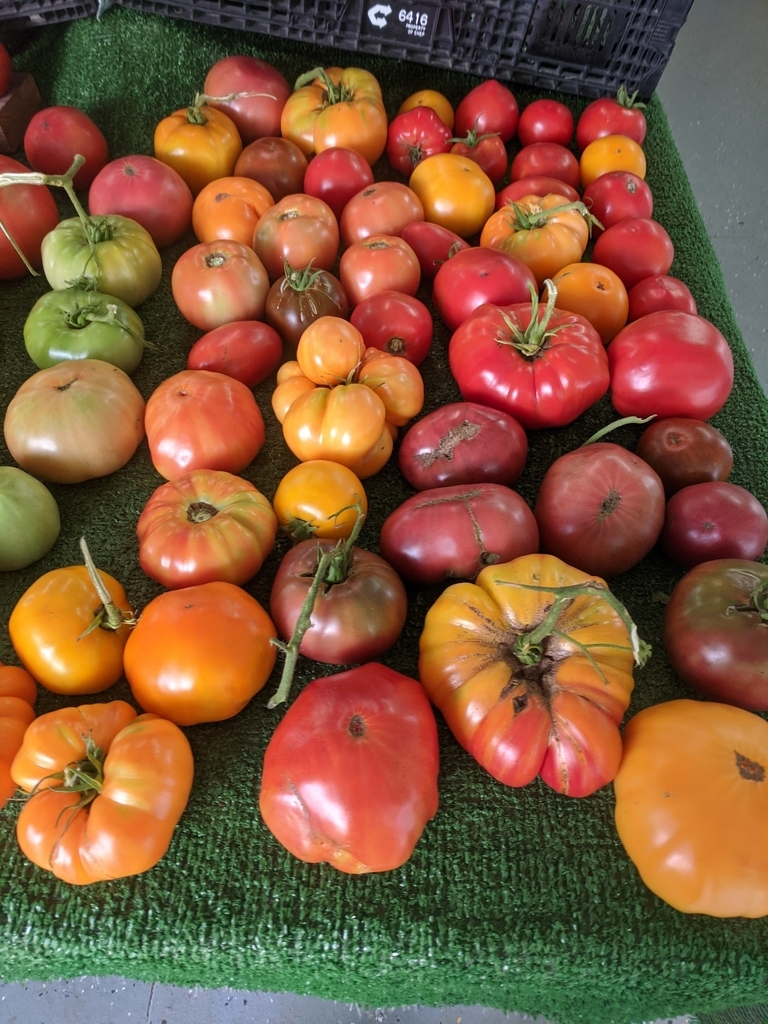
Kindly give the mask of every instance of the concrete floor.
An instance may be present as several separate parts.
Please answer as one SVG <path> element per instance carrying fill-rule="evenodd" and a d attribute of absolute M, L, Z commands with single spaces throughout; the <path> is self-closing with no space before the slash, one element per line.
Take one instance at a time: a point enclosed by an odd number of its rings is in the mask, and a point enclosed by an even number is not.
<path fill-rule="evenodd" d="M 763 0 L 696 0 L 658 88 L 709 235 L 717 253 L 736 316 L 764 388 L 768 392 L 768 332 L 766 326 L 768 176 L 765 172 L 768 142 L 768 4 Z M 524 1024 L 533 1018 L 475 1006 L 429 1008 L 417 1006 L 365 1011 L 352 1004 L 332 1003 L 308 997 L 236 991 L 187 989 L 137 983 L 125 979 L 88 977 L 54 984 L 0 985 L 0 1024 L 202 1024 L 421 1024 Z M 690 1018 L 684 1016 L 663 1024 L 688 1024 Z"/>

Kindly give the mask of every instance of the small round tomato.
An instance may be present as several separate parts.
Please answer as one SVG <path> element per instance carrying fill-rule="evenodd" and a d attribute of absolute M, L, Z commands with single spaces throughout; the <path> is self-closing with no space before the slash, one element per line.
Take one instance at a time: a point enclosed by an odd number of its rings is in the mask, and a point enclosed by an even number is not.
<path fill-rule="evenodd" d="M 374 175 L 369 163 L 356 151 L 342 147 L 331 147 L 314 156 L 307 167 L 304 177 L 302 191 L 307 194 L 323 200 L 332 210 L 339 221 L 345 206 L 353 196 L 374 183 Z"/>
<path fill-rule="evenodd" d="M 730 444 L 718 429 L 702 420 L 682 417 L 667 417 L 655 420 L 643 431 L 636 448 L 636 454 L 651 466 L 663 481 L 667 499 L 682 488 L 698 483 L 715 480 L 727 480 L 733 467 L 733 454 Z"/>
<path fill-rule="evenodd" d="M 159 122 L 154 131 L 154 156 L 177 171 L 187 184 L 193 195 L 197 195 L 205 185 L 219 178 L 231 176 L 242 149 L 242 142 L 235 123 L 223 112 L 211 106 L 192 105 L 178 110 Z"/>
<path fill-rule="evenodd" d="M 759 500 L 746 489 L 727 481 L 708 481 L 683 487 L 668 500 L 661 539 L 664 551 L 687 570 L 705 561 L 726 558 L 756 560 L 762 556 L 768 543 L 768 515 Z"/>
<path fill-rule="evenodd" d="M 83 155 L 85 162 L 75 174 L 73 183 L 76 190 L 81 191 L 87 189 L 109 159 L 109 150 L 106 138 L 94 121 L 83 110 L 70 106 L 51 106 L 39 111 L 33 115 L 26 128 L 23 142 L 25 155 L 32 169 L 46 174 L 61 175 L 68 170 L 77 154 Z"/>
<path fill-rule="evenodd" d="M 479 232 L 494 209 L 495 203 L 495 190 L 492 182 L 476 162 L 453 153 L 444 153 L 429 157 L 416 167 L 411 176 L 409 186 L 417 194 L 423 205 L 426 220 L 440 225 L 454 232 L 463 238 L 467 238 Z"/>
<path fill-rule="evenodd" d="M 368 506 L 367 497 L 362 483 L 352 470 L 338 463 L 327 460 L 310 460 L 295 466 L 282 477 L 273 498 L 273 504 L 279 527 L 295 541 L 305 540 L 312 537 L 335 540 L 349 538 L 357 521 L 359 505 L 363 515 L 367 514 Z"/>
<path fill-rule="evenodd" d="M 46 486 L 29 474 L 15 466 L 1 466 L 0 471 L 0 571 L 12 571 L 24 568 L 37 560 L 47 553 L 58 538 L 61 524 L 58 506 L 53 496 Z"/>
<path fill-rule="evenodd" d="M 558 272 L 552 280 L 557 290 L 557 307 L 582 315 L 596 328 L 606 346 L 627 322 L 628 301 L 627 292 L 620 278 L 612 270 L 598 264 L 581 262 L 569 264 Z"/>
<path fill-rule="evenodd" d="M 225 324 L 203 335 L 192 347 L 187 357 L 187 370 L 206 370 L 224 374 L 239 381 L 250 389 L 268 377 L 279 365 L 283 350 L 282 339 L 276 330 L 261 321 L 247 320 Z"/>
<path fill-rule="evenodd" d="M 623 282 L 628 291 L 645 278 L 667 275 L 674 258 L 674 246 L 668 234 L 661 224 L 649 218 L 633 218 L 620 221 L 602 233 L 593 246 L 592 260 L 613 270 Z"/>
<path fill-rule="evenodd" d="M 695 315 L 697 311 L 696 302 L 688 287 L 679 279 L 666 275 L 657 275 L 642 279 L 630 289 L 628 296 L 628 321 L 632 322 L 652 312 L 667 310 L 679 310 Z"/>
<path fill-rule="evenodd" d="M 238 241 L 224 239 L 199 244 L 185 251 L 173 267 L 171 282 L 173 297 L 182 315 L 192 324 L 202 330 L 209 331 L 234 321 L 259 319 L 263 316 L 269 287 L 269 280 L 266 269 L 260 259 L 250 247 Z"/>
<path fill-rule="evenodd" d="M 303 333 L 297 347 L 296 359 L 303 374 L 316 385 L 332 386 L 350 381 L 360 365 L 365 349 L 365 343 L 359 330 L 343 318 L 332 316 L 324 316 L 314 321 Z"/>
<path fill-rule="evenodd" d="M 621 135 L 609 135 L 597 139 L 589 144 L 582 153 L 579 163 L 581 183 L 585 188 L 602 175 L 616 171 L 629 171 L 644 180 L 646 172 L 646 158 L 641 146 L 629 137 Z"/>
<path fill-rule="evenodd" d="M 361 190 L 347 202 L 341 215 L 340 228 L 342 241 L 348 247 L 373 235 L 384 235 L 399 236 L 407 224 L 424 221 L 424 208 L 419 198 L 410 188 L 399 182 L 385 181 L 375 183 Z"/>
<path fill-rule="evenodd" d="M 496 134 L 479 135 L 476 131 L 469 131 L 466 136 L 459 140 L 455 140 L 449 152 L 474 160 L 495 185 L 504 177 L 507 171 L 507 153 L 505 145 L 500 136 Z"/>
<path fill-rule="evenodd" d="M 389 123 L 386 154 L 392 167 L 404 175 L 409 175 L 417 165 L 429 156 L 450 151 L 452 142 L 450 129 L 432 108 L 420 104 L 407 111 L 400 113 Z"/>
<path fill-rule="evenodd" d="M 461 250 L 469 248 L 469 244 L 457 234 L 437 224 L 420 221 L 405 226 L 400 237 L 409 244 L 416 254 L 420 264 L 423 278 L 432 281 L 442 264 Z"/>
<path fill-rule="evenodd" d="M 272 281 L 284 275 L 286 262 L 294 269 L 301 270 L 311 264 L 317 268 L 330 270 L 336 260 L 339 243 L 339 228 L 335 216 L 329 206 L 320 199 L 302 193 L 288 196 L 265 211 L 256 224 L 252 245 Z"/>
<path fill-rule="evenodd" d="M 510 166 L 510 173 L 512 182 L 535 176 L 547 176 L 562 180 L 572 188 L 576 189 L 580 183 L 579 162 L 571 151 L 564 146 L 550 142 L 537 142 L 523 147 L 515 156 Z"/>
<path fill-rule="evenodd" d="M 402 356 L 418 366 L 429 352 L 432 343 L 433 325 L 431 314 L 425 305 L 413 296 L 394 291 L 382 291 L 371 296 L 357 305 L 352 313 L 351 322 L 362 334 L 366 347 L 374 347 L 394 355 Z"/>
<path fill-rule="evenodd" d="M 578 192 L 568 184 L 556 178 L 543 175 L 538 175 L 512 182 L 503 189 L 497 193 L 495 205 L 497 210 L 505 206 L 519 201 L 530 195 L 543 196 L 551 194 L 562 195 L 568 202 L 578 202 L 580 198 Z"/>
<path fill-rule="evenodd" d="M 632 218 L 650 218 L 653 210 L 653 197 L 649 187 L 642 177 L 624 169 L 603 174 L 593 180 L 584 190 L 583 201 L 598 223 L 593 226 L 593 237 L 597 238 L 602 231 L 625 219 Z"/>
<path fill-rule="evenodd" d="M 286 273 L 273 283 L 268 294 L 266 304 L 266 318 L 279 334 L 289 350 L 295 350 L 304 331 L 319 318 L 325 316 L 347 317 L 349 313 L 349 301 L 341 282 L 327 270 L 312 270 L 311 265 L 301 270 L 294 270 L 286 263 Z"/>
<path fill-rule="evenodd" d="M 420 106 L 424 106 L 433 109 L 443 122 L 447 125 L 449 129 L 453 129 L 455 117 L 453 108 L 449 100 L 441 93 L 432 89 L 422 89 L 408 96 L 400 106 L 398 113 L 402 113 Z"/>
<path fill-rule="evenodd" d="M 278 202 L 287 196 L 302 192 L 305 173 L 308 165 L 307 159 L 300 149 L 290 140 L 270 136 L 257 139 L 245 146 L 234 167 L 233 174 L 238 177 L 244 177 L 258 182 L 268 191 L 274 202 Z"/>
<path fill-rule="evenodd" d="M 233 176 L 215 180 L 204 187 L 195 198 L 192 213 L 192 225 L 195 235 L 201 243 L 220 239 L 232 239 L 251 246 L 256 225 L 264 212 L 274 205 L 273 197 L 262 184 L 248 177 Z"/>
<path fill-rule="evenodd" d="M 455 331 L 479 306 L 489 303 L 495 305 L 508 305 L 529 301 L 532 290 L 537 290 L 536 277 L 522 260 L 496 249 L 472 247 L 456 253 L 439 268 L 434 280 L 433 301 L 437 312 L 451 331 Z"/>
<path fill-rule="evenodd" d="M 504 143 L 511 141 L 518 126 L 519 108 L 515 97 L 509 89 L 497 80 L 489 79 L 474 88 L 464 96 L 456 109 L 454 130 L 457 136 L 463 136 L 470 130 L 476 130 L 479 134 L 498 133 Z"/>
<path fill-rule="evenodd" d="M 353 243 L 342 255 L 339 266 L 339 274 L 342 285 L 353 307 L 376 293 L 383 291 L 397 291 L 413 296 L 418 289 L 421 274 L 419 261 L 410 246 L 399 237 L 383 235 L 372 235 L 361 241 Z"/>
<path fill-rule="evenodd" d="M 629 137 L 641 146 L 645 140 L 647 127 L 644 113 L 645 105 L 636 100 L 637 92 L 630 95 L 624 86 L 620 86 L 616 98 L 606 97 L 595 100 L 586 107 L 579 119 L 576 131 L 576 141 L 578 148 L 582 151 L 594 140 L 601 137 L 618 134 Z"/>
<path fill-rule="evenodd" d="M 517 128 L 518 137 L 522 146 L 528 146 L 534 143 L 548 142 L 568 146 L 573 136 L 574 118 L 568 107 L 556 100 L 544 98 L 534 101 L 524 108 L 520 115 Z"/>

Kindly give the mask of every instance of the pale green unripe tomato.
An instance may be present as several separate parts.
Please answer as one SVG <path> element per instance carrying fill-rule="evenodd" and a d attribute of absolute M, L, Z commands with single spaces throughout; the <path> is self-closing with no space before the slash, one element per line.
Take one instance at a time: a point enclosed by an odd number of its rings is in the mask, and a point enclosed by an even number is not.
<path fill-rule="evenodd" d="M 23 470 L 13 467 L 0 467 L 0 571 L 11 571 L 23 568 L 40 559 L 54 544 L 60 532 L 60 519 L 58 506 L 53 496 L 46 486 Z"/>

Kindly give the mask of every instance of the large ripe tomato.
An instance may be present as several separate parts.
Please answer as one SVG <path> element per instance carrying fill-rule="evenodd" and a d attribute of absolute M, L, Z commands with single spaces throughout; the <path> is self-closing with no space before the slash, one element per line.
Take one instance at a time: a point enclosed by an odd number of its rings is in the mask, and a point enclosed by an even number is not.
<path fill-rule="evenodd" d="M 381 181 L 364 188 L 346 202 L 340 223 L 341 238 L 346 247 L 374 235 L 392 235 L 399 236 L 407 225 L 424 221 L 424 208 L 418 196 L 406 185 L 392 181 Z"/>
<path fill-rule="evenodd" d="M 682 417 L 665 417 L 653 421 L 644 430 L 636 447 L 636 454 L 651 466 L 663 481 L 667 499 L 683 487 L 711 480 L 727 480 L 733 467 L 733 452 L 726 438 L 716 427 L 701 420 Z"/>
<path fill-rule="evenodd" d="M 410 175 L 414 168 L 429 156 L 450 151 L 452 143 L 451 130 L 431 107 L 423 105 L 417 105 L 409 110 L 398 114 L 389 125 L 386 152 L 390 163 L 393 168 L 406 176 Z"/>
<path fill-rule="evenodd" d="M 310 265 L 301 270 L 295 270 L 287 263 L 284 269 L 286 273 L 273 282 L 267 297 L 265 314 L 268 321 L 277 331 L 285 343 L 288 351 L 295 350 L 304 331 L 319 318 L 329 316 L 345 319 L 349 313 L 349 300 L 339 280 L 329 272 L 321 269 L 314 270 Z"/>
<path fill-rule="evenodd" d="M 416 254 L 420 264 L 423 279 L 433 281 L 441 265 L 460 251 L 469 248 L 469 244 L 457 234 L 439 225 L 423 221 L 418 221 L 407 225 L 403 229 L 400 237 L 409 244 Z"/>
<path fill-rule="evenodd" d="M 247 246 L 252 245 L 255 228 L 260 218 L 274 203 L 273 197 L 263 185 L 249 177 L 232 176 L 218 179 L 208 184 L 196 196 L 192 211 L 192 227 L 199 242 L 209 242 L 221 239 L 233 239 Z"/>
<path fill-rule="evenodd" d="M 16 784 L 11 775 L 11 765 L 17 752 L 20 748 L 27 728 L 35 718 L 34 705 L 37 698 L 37 686 L 30 674 L 21 668 L 0 663 L 0 810 L 16 793 Z"/>
<path fill-rule="evenodd" d="M 675 310 L 652 313 L 624 327 L 607 348 L 611 377 L 611 396 L 614 407 L 622 415 L 683 417 L 707 420 L 723 407 L 732 389 L 734 376 L 733 357 L 727 341 L 712 323 L 701 317 Z"/>
<path fill-rule="evenodd" d="M 138 715 L 124 700 L 62 708 L 39 717 L 28 729 L 12 767 L 13 778 L 30 796 L 18 817 L 16 834 L 23 853 L 30 861 L 71 885 L 84 885 L 134 875 L 149 870 L 165 855 L 190 794 L 194 772 L 193 757 L 188 739 L 174 724 L 152 715 Z"/>
<path fill-rule="evenodd" d="M 627 708 L 633 687 L 633 662 L 641 659 L 641 651 L 633 649 L 629 618 L 601 580 L 582 573 L 550 555 L 527 554 L 509 563 L 483 568 L 475 583 L 458 583 L 447 588 L 428 611 L 420 640 L 419 677 L 459 743 L 495 778 L 506 785 L 525 786 L 538 775 L 556 791 L 573 797 L 588 795 L 613 779 L 621 761 L 622 745 L 618 727 Z"/>
<path fill-rule="evenodd" d="M 188 185 L 173 168 L 153 157 L 142 155 L 132 155 L 118 158 L 105 165 L 92 181 L 88 195 L 89 214 L 106 216 L 116 214 L 134 220 L 147 230 L 158 248 L 167 246 L 178 240 L 190 227 L 192 215 L 193 197 Z"/>
<path fill-rule="evenodd" d="M 609 135 L 619 134 L 629 137 L 641 146 L 645 140 L 647 125 L 644 113 L 645 105 L 636 100 L 637 93 L 630 95 L 624 86 L 620 86 L 616 98 L 605 97 L 594 101 L 588 105 L 579 118 L 576 131 L 576 141 L 578 148 L 583 151 L 593 140 Z"/>
<path fill-rule="evenodd" d="M 768 566 L 757 561 L 727 558 L 703 562 L 691 569 L 675 587 L 664 611 L 663 641 L 674 669 L 687 685 L 709 697 L 749 709 L 762 711 L 768 709 L 768 632 L 765 625 Z"/>
<path fill-rule="evenodd" d="M 448 351 L 450 369 L 465 400 L 478 402 L 511 414 L 527 429 L 562 426 L 571 422 L 606 393 L 610 378 L 606 351 L 596 330 L 581 316 L 555 309 L 556 294 L 552 288 L 545 311 L 540 309 L 538 301 L 506 306 L 484 305 L 475 310 L 452 335 Z"/>
<path fill-rule="evenodd" d="M 678 490 L 668 501 L 661 539 L 664 551 L 687 570 L 702 562 L 723 558 L 758 559 L 762 556 L 768 543 L 768 514 L 757 498 L 746 489 L 730 482 L 714 480 L 688 485 Z"/>
<path fill-rule="evenodd" d="M 233 175 L 234 167 L 243 147 L 236 125 L 226 114 L 212 106 L 194 104 L 188 107 L 180 109 L 160 121 L 154 130 L 154 154 L 160 161 L 175 169 L 189 187 L 193 195 L 197 195 L 205 186 L 216 179 Z"/>
<path fill-rule="evenodd" d="M 457 136 L 464 136 L 470 130 L 476 130 L 479 134 L 498 133 L 504 143 L 511 141 L 518 126 L 519 108 L 513 93 L 504 85 L 497 80 L 490 79 L 473 88 L 461 101 L 455 111 L 454 131 Z"/>
<path fill-rule="evenodd" d="M 14 466 L 1 466 L 0 471 L 0 572 L 13 571 L 24 568 L 40 558 L 49 551 L 58 538 L 61 524 L 58 506 L 55 499 L 46 486 L 29 474 Z"/>
<path fill-rule="evenodd" d="M 426 489 L 407 499 L 386 518 L 381 528 L 379 539 L 381 553 L 403 578 L 423 587 L 461 579 L 472 579 L 487 565 L 510 561 L 519 556 L 537 552 L 539 544 L 539 533 L 533 513 L 520 495 L 503 484 L 485 482 Z"/>
<path fill-rule="evenodd" d="M 339 870 L 353 874 L 397 869 L 409 858 L 425 826 L 438 810 L 438 739 L 434 716 L 420 683 L 380 664 L 372 663 L 309 683 L 285 714 L 266 748 L 258 804 L 267 827 L 294 856 L 311 863 L 327 862 Z"/>
<path fill-rule="evenodd" d="M 343 252 L 339 265 L 339 278 L 353 308 L 373 295 L 383 291 L 396 291 L 414 296 L 420 284 L 421 269 L 418 258 L 409 245 L 397 236 L 376 234 L 354 243 Z"/>
<path fill-rule="evenodd" d="M 227 114 L 235 124 L 244 144 L 248 144 L 265 136 L 279 136 L 282 109 L 291 92 L 291 87 L 280 71 L 264 61 L 249 55 L 230 55 L 219 60 L 209 69 L 204 82 L 204 91 L 211 106 Z"/>
<path fill-rule="evenodd" d="M 644 278 L 632 287 L 628 294 L 628 321 L 631 322 L 640 318 L 648 313 L 675 309 L 692 314 L 697 314 L 696 301 L 687 286 L 677 278 L 665 275 Z"/>
<path fill-rule="evenodd" d="M 182 315 L 192 324 L 202 330 L 208 331 L 236 321 L 262 319 L 270 284 L 267 271 L 261 260 L 249 246 L 230 238 L 198 244 L 185 251 L 174 265 L 171 277 L 171 287 L 174 300 Z"/>
<path fill-rule="evenodd" d="M 553 142 L 535 142 L 522 148 L 513 159 L 510 166 L 510 175 L 513 182 L 523 179 L 538 176 L 547 176 L 561 180 L 572 188 L 577 189 L 580 183 L 579 161 L 567 147 Z"/>
<path fill-rule="evenodd" d="M 23 143 L 25 155 L 31 167 L 36 171 L 52 175 L 61 175 L 67 171 L 78 153 L 86 160 L 75 175 L 73 183 L 76 190 L 85 191 L 110 158 L 107 140 L 101 130 L 85 112 L 75 107 L 62 105 L 44 108 L 33 115 L 26 128 Z"/>
<path fill-rule="evenodd" d="M 426 220 L 444 227 L 465 239 L 478 233 L 494 209 L 495 201 L 495 189 L 490 179 L 475 161 L 454 153 L 443 153 L 429 157 L 418 165 L 410 176 L 409 185 L 422 202 Z"/>
<path fill-rule="evenodd" d="M 456 252 L 439 267 L 434 277 L 433 300 L 437 312 L 451 331 L 455 331 L 478 307 L 487 303 L 502 306 L 525 302 L 530 299 L 531 291 L 537 289 L 537 282 L 532 272 L 522 260 L 496 249 L 472 247 Z"/>
<path fill-rule="evenodd" d="M 624 732 L 624 757 L 614 784 L 616 799 L 615 819 L 619 837 L 647 887 L 679 912 L 723 918 L 756 918 L 768 915 L 768 820 L 765 814 L 765 776 L 768 765 L 768 724 L 756 715 L 723 704 L 677 699 L 644 709 L 631 720 Z"/>
<path fill-rule="evenodd" d="M 582 187 L 586 188 L 602 175 L 618 171 L 627 171 L 644 180 L 647 168 L 646 158 L 641 146 L 628 137 L 621 135 L 609 135 L 595 140 L 583 150 L 579 164 L 580 175 Z"/>
<path fill-rule="evenodd" d="M 136 526 L 139 548 L 139 561 L 144 572 L 170 590 L 220 580 L 242 585 L 256 574 L 273 547 L 277 531 L 277 520 L 269 501 L 253 484 L 229 473 L 213 470 L 195 470 L 156 489 L 145 504 Z"/>
<path fill-rule="evenodd" d="M 600 335 L 603 342 L 606 346 L 627 322 L 628 306 L 627 291 L 619 277 L 612 270 L 597 263 L 577 262 L 564 267 L 551 279 L 557 290 L 557 308 L 580 314 L 592 324 Z"/>
<path fill-rule="evenodd" d="M 363 515 L 367 514 L 368 504 L 364 488 L 356 474 L 346 467 L 328 460 L 310 460 L 295 466 L 282 477 L 273 498 L 274 509 L 280 528 L 295 541 L 315 538 L 336 540 L 348 538 L 357 522 L 356 506 L 359 505 Z"/>
<path fill-rule="evenodd" d="M 147 401 L 145 420 L 147 439 L 153 464 L 159 473 L 168 480 L 175 480 L 195 469 L 220 470 L 236 474 L 243 470 L 256 456 L 264 443 L 265 435 L 263 418 L 251 390 L 239 381 L 223 374 L 206 370 L 184 370 L 161 382 Z"/>
<path fill-rule="evenodd" d="M 345 206 L 358 193 L 374 183 L 373 171 L 367 161 L 354 150 L 342 147 L 332 147 L 316 155 L 310 162 L 304 175 L 303 188 L 298 190 L 322 200 L 332 209 L 337 219 L 340 220 Z"/>
<path fill-rule="evenodd" d="M 283 352 L 282 338 L 270 325 L 256 320 L 247 320 L 227 323 L 203 335 L 191 348 L 187 357 L 187 370 L 207 370 L 233 377 L 250 389 L 265 380 L 279 365 Z"/>
<path fill-rule="evenodd" d="M 127 463 L 144 437 L 144 400 L 130 378 L 119 368 L 100 360 L 66 360 L 34 374 L 21 385 L 7 408 L 4 423 L 5 441 L 12 456 L 23 469 L 40 478 L 58 483 L 76 483 L 110 474 Z"/>
<path fill-rule="evenodd" d="M 278 202 L 287 196 L 305 191 L 303 186 L 305 173 L 308 165 L 306 157 L 295 144 L 286 139 L 271 136 L 257 139 L 244 147 L 235 165 L 233 175 L 248 178 L 260 183 L 269 192 L 274 202 Z"/>
<path fill-rule="evenodd" d="M 540 485 L 535 510 L 543 549 L 586 572 L 604 577 L 612 577 L 628 570 L 649 553 L 658 539 L 664 524 L 665 498 L 662 482 L 652 468 L 621 446 L 610 442 L 588 444 L 563 455 L 551 464 Z"/>
<path fill-rule="evenodd" d="M 390 354 L 404 357 L 415 365 L 419 365 L 426 357 L 431 347 L 433 334 L 433 320 L 428 308 L 419 300 L 412 296 L 396 291 L 387 290 L 375 294 L 364 300 L 355 307 L 350 321 L 360 332 L 367 347 L 374 347 Z"/>
<path fill-rule="evenodd" d="M 124 669 L 134 697 L 141 707 L 182 726 L 226 720 L 239 713 L 264 685 L 275 663 L 277 650 L 269 641 L 277 636 L 274 624 L 260 604 L 242 588 L 227 582 L 211 582 L 165 592 L 152 600 L 143 610 L 125 648 Z"/>
<path fill-rule="evenodd" d="M 653 210 L 653 197 L 649 187 L 642 177 L 627 170 L 618 170 L 603 174 L 593 180 L 584 190 L 583 201 L 598 223 L 593 226 L 593 235 L 596 239 L 602 231 L 625 219 L 634 218 L 650 218 Z"/>
<path fill-rule="evenodd" d="M 43 239 L 59 222 L 58 208 L 51 192 L 47 187 L 22 183 L 13 184 L 0 188 L 0 220 L 34 269 L 39 269 L 42 264 L 41 247 Z M 0 280 L 22 277 L 28 273 L 28 269 L 12 245 L 4 231 L 0 231 Z M 13 174 L 28 174 L 29 170 L 25 165 L 0 153 L 0 175 Z"/>
<path fill-rule="evenodd" d="M 311 264 L 316 268 L 331 270 L 336 260 L 339 244 L 339 228 L 334 213 L 327 204 L 314 197 L 300 193 L 288 196 L 265 211 L 256 224 L 252 242 L 253 247 L 273 281 L 283 276 L 286 262 L 295 270 L 302 270 Z"/>
<path fill-rule="evenodd" d="M 645 278 L 667 275 L 674 258 L 674 246 L 665 228 L 655 220 L 640 217 L 623 219 L 602 233 L 595 242 L 592 254 L 593 262 L 604 265 L 616 273 L 628 291 Z"/>
<path fill-rule="evenodd" d="M 517 128 L 518 137 L 522 146 L 526 146 L 540 142 L 557 143 L 563 146 L 568 146 L 572 139 L 574 127 L 574 118 L 569 108 L 556 100 L 544 98 L 532 102 L 526 106 L 520 115 Z"/>

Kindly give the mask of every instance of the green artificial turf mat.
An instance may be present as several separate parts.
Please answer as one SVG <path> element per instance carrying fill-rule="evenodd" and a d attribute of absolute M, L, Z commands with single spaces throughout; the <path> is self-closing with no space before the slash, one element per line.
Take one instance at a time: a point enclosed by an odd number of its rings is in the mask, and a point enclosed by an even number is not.
<path fill-rule="evenodd" d="M 768 922 L 681 915 L 649 893 L 623 851 L 613 825 L 613 793 L 610 785 L 584 801 L 560 797 L 538 782 L 517 791 L 496 783 L 458 747 L 440 719 L 441 807 L 406 866 L 387 874 L 353 877 L 296 860 L 273 840 L 258 814 L 257 795 L 263 751 L 280 713 L 265 709 L 277 675 L 235 720 L 186 729 L 197 761 L 194 791 L 166 858 L 146 875 L 76 890 L 27 863 L 15 845 L 13 804 L 0 813 L 0 976 L 7 982 L 108 973 L 180 985 L 292 991 L 375 1006 L 477 1004 L 545 1016 L 562 1024 L 626 1022 L 763 1002 L 768 992 Z M 276 65 L 290 81 L 312 66 L 357 63 L 379 76 L 390 115 L 416 88 L 438 88 L 455 104 L 477 78 L 112 8 L 103 17 L 39 30 L 15 58 L 16 68 L 34 73 L 45 104 L 69 103 L 87 111 L 106 133 L 113 155 L 152 152 L 152 130 L 159 119 L 191 100 L 213 62 L 230 53 L 251 53 Z M 678 253 L 671 271 L 689 284 L 701 312 L 719 327 L 733 347 L 737 380 L 730 401 L 714 420 L 734 449 L 733 479 L 768 504 L 768 406 L 738 330 L 718 266 L 657 97 L 648 105 L 647 171 L 657 218 L 668 229 Z M 98 566 L 120 579 L 137 609 L 161 591 L 138 567 L 135 522 L 149 495 L 160 482 L 144 443 L 127 467 L 107 478 L 71 487 L 51 486 L 62 512 L 63 532 L 51 552 L 33 567 L 0 577 L 0 620 L 4 623 L 22 592 L 44 571 L 79 561 L 78 538 L 85 533 Z M 658 701 L 691 695 L 673 675 L 660 641 L 662 607 L 652 595 L 670 591 L 683 572 L 657 551 L 612 584 L 655 652 L 637 676 L 630 714 Z M 133 379 L 145 397 L 165 378 L 185 367 L 186 353 L 200 334 L 178 314 L 170 294 L 170 268 L 194 239 L 191 234 L 165 252 L 161 288 L 139 310 L 154 348 L 147 352 Z M 47 282 L 31 278 L 2 285 L 0 410 L 34 369 L 22 345 L 22 323 Z M 614 418 L 607 397 L 568 428 L 531 434 L 529 461 L 517 488 L 532 505 L 548 464 Z M 268 428 L 265 447 L 244 475 L 271 498 L 282 474 L 293 464 L 269 405 L 272 379 L 255 389 Z M 375 551 L 379 525 L 410 492 L 393 461 L 366 484 L 371 512 L 360 542 Z M 409 588 L 410 615 L 403 637 L 382 661 L 415 677 L 417 644 L 425 612 L 440 590 Z M 446 367 L 447 330 L 437 323 L 433 349 L 425 363 L 426 412 L 460 397 Z M 287 544 L 282 540 L 247 590 L 267 606 L 270 584 Z M 302 662 L 296 686 L 336 669 Z M 0 661 L 17 662 L 4 625 L 0 631 Z M 59 706 L 65 699 L 41 692 L 39 712 Z M 615 439 L 632 447 L 640 431 L 624 427 Z M 126 684 L 120 683 L 100 698 L 131 698 Z M 521 107 L 542 94 L 514 86 Z M 577 115 L 587 102 L 561 95 Z M 0 464 L 11 462 L 6 447 L 0 447 Z"/>

